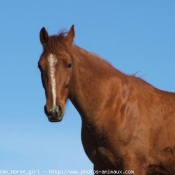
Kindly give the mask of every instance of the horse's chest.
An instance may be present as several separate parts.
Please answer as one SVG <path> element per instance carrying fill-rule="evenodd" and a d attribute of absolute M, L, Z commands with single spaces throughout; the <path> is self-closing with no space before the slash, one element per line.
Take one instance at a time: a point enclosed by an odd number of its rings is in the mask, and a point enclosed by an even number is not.
<path fill-rule="evenodd" d="M 110 143 L 108 143 L 108 141 L 104 136 L 96 134 L 90 129 L 88 127 L 83 129 L 82 130 L 82 141 L 84 148 L 85 151 L 90 160 L 95 164 L 99 165 L 99 164 L 103 166 L 101 167 L 107 167 L 111 168 L 116 167 L 117 162 L 115 161 L 117 160 L 116 157 L 115 153 L 112 151 Z"/>
<path fill-rule="evenodd" d="M 97 147 L 97 151 L 101 159 L 104 163 L 105 164 L 110 168 L 115 168 L 113 167 L 117 168 L 116 165 L 117 165 L 116 158 L 113 152 L 107 148 L 105 147 Z"/>

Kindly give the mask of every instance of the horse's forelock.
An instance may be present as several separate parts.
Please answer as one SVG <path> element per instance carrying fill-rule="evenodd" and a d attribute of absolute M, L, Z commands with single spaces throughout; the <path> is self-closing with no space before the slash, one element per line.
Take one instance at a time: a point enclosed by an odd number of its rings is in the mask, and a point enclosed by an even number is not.
<path fill-rule="evenodd" d="M 45 51 L 50 51 L 48 52 L 54 53 L 59 52 L 60 48 L 66 50 L 65 37 L 66 39 L 67 34 L 68 33 L 63 31 L 57 35 L 53 35 L 49 37 L 47 44 L 45 46 Z"/>

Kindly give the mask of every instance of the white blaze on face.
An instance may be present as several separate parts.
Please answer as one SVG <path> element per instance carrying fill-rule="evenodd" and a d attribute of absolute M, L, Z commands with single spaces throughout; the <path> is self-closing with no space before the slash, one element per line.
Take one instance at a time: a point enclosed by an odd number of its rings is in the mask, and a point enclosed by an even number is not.
<path fill-rule="evenodd" d="M 56 86 L 55 71 L 55 65 L 57 62 L 57 61 L 53 54 L 50 54 L 47 59 L 49 63 L 50 71 L 51 84 L 52 90 L 53 103 L 53 107 L 56 106 Z"/>

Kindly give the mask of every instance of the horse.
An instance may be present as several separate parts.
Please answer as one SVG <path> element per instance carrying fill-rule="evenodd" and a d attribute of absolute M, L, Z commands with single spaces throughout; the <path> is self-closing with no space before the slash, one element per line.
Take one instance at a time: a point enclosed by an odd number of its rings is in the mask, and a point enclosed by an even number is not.
<path fill-rule="evenodd" d="M 60 122 L 63 118 L 65 110 L 66 102 L 69 99 L 75 107 L 81 116 L 82 122 L 81 140 L 86 154 L 94 166 L 94 174 L 105 174 L 104 171 L 109 171 L 115 174 L 119 171 L 123 174 L 131 170 L 130 174 L 141 175 L 175 175 L 175 93 L 163 91 L 156 88 L 142 79 L 132 75 L 128 75 L 118 70 L 106 61 L 102 59 L 97 55 L 93 54 L 74 44 L 74 39 L 75 35 L 74 24 L 67 32 L 63 31 L 56 35 L 49 36 L 44 26 L 40 31 L 40 39 L 43 49 L 41 56 L 38 62 L 38 66 L 41 72 L 42 84 L 45 90 L 46 102 L 44 109 L 45 114 L 50 122 Z"/>

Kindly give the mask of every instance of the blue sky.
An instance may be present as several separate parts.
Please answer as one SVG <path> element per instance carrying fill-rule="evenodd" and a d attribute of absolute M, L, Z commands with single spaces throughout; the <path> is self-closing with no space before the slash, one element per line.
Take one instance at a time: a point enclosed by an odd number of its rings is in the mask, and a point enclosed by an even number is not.
<path fill-rule="evenodd" d="M 81 122 L 80 117 L 76 110 L 70 102 L 68 102 L 65 116 L 61 123 L 49 123 L 43 111 L 43 107 L 45 103 L 44 91 L 41 84 L 40 75 L 37 65 L 42 49 L 39 39 L 39 31 L 44 25 L 50 34 L 56 34 L 61 29 L 69 29 L 73 23 L 76 31 L 75 44 L 87 50 L 97 54 L 109 62 L 118 69 L 128 74 L 133 74 L 137 72 L 137 76 L 141 77 L 158 88 L 168 91 L 175 91 L 175 1 L 151 0 L 144 1 L 134 0 L 130 1 L 122 0 L 97 1 L 87 0 L 83 1 L 77 0 L 67 1 L 45 0 L 29 1 L 17 0 L 13 1 L 7 0 L 0 0 L 0 62 L 0 126 L 0 169 L 21 169 L 25 170 L 36 169 L 43 171 L 47 171 L 51 169 L 65 170 L 66 169 L 89 170 L 93 168 L 92 164 L 85 155 L 81 142 Z"/>

